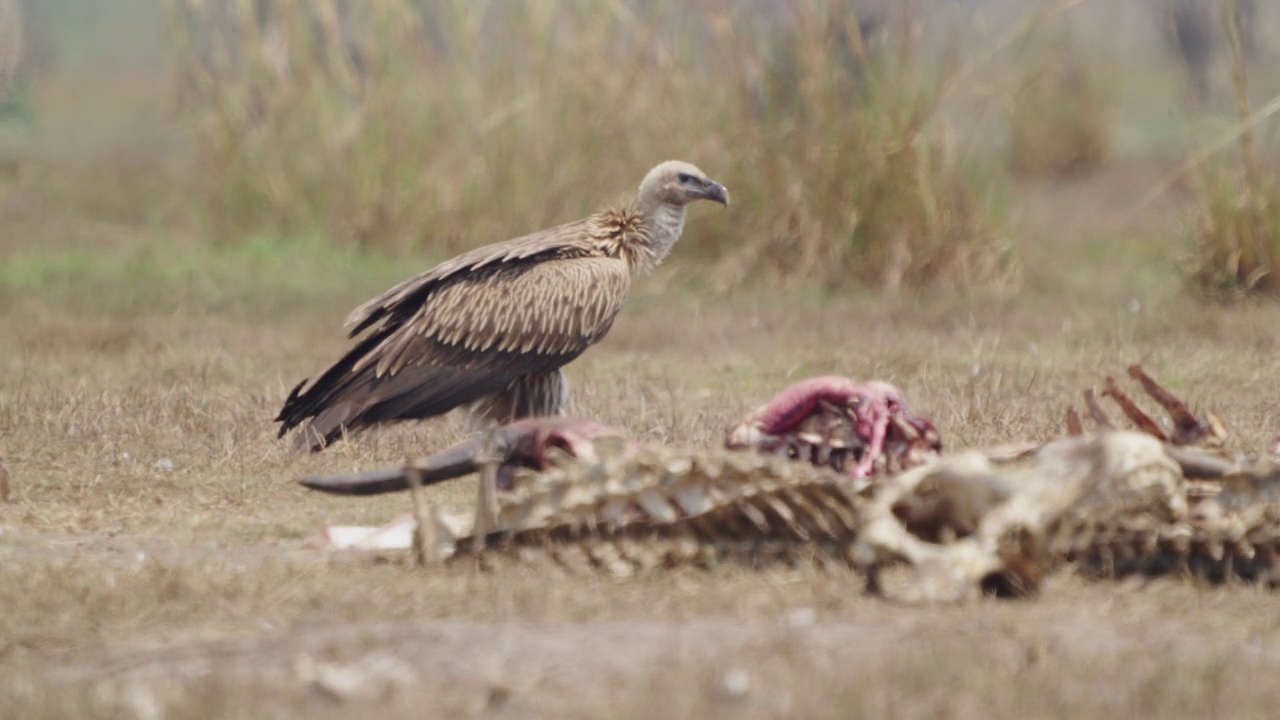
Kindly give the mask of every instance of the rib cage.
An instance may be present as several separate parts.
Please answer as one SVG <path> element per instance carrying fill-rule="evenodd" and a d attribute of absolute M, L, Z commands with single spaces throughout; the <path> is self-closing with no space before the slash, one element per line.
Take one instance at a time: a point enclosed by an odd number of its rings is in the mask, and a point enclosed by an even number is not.
<path fill-rule="evenodd" d="M 602 567 L 615 574 L 630 574 L 636 570 L 729 558 L 750 562 L 811 555 L 815 550 L 838 559 L 856 535 L 858 495 L 854 483 L 833 470 L 775 457 L 720 450 L 691 452 L 687 449 L 632 445 L 615 436 L 594 441 L 595 462 L 561 460 L 547 472 L 517 471 L 514 491 L 499 499 L 499 526 L 502 530 L 483 539 L 461 538 L 444 552 L 459 557 L 496 555 L 523 559 L 544 558 L 570 568 Z"/>
<path fill-rule="evenodd" d="M 1078 522 L 1063 529 L 1057 550 L 1066 560 L 1077 564 L 1084 572 L 1105 577 L 1175 573 L 1189 574 L 1213 582 L 1224 582 L 1236 579 L 1262 583 L 1270 587 L 1280 586 L 1280 476 L 1273 470 L 1268 473 L 1225 480 L 1223 492 L 1194 506 L 1189 519 L 1173 523 L 1163 522 L 1147 513 L 1124 514 L 1105 524 Z"/>

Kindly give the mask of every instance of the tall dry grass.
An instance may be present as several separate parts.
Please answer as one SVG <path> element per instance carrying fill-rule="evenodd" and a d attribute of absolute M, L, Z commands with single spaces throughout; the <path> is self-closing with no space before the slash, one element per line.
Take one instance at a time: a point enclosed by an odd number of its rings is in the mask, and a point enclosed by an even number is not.
<path fill-rule="evenodd" d="M 1261 161 L 1253 126 L 1257 122 L 1250 98 L 1248 65 L 1238 0 L 1220 0 L 1220 17 L 1230 52 L 1231 77 L 1240 129 L 1237 137 L 1238 155 L 1235 162 L 1213 160 L 1198 164 L 1191 184 L 1196 198 L 1189 275 L 1194 288 L 1215 298 L 1234 299 L 1249 295 L 1280 296 L 1280 178 Z M 1201 148 L 1196 148 L 1196 155 L 1207 156 Z"/>
<path fill-rule="evenodd" d="M 1114 61 L 1089 48 L 1071 33 L 1056 29 L 1036 44 L 1021 72 L 1020 85 L 1013 95 L 1010 122 L 1010 163 L 1021 174 L 1042 176 L 1077 174 L 1093 170 L 1104 164 L 1111 155 L 1117 100 L 1116 78 L 1108 68 Z"/>
<path fill-rule="evenodd" d="M 206 173 L 201 189 L 215 227 L 224 238 L 255 232 L 322 232 L 368 247 L 399 249 L 427 246 L 449 252 L 572 219 L 626 193 L 653 163 L 674 156 L 694 161 L 731 188 L 732 212 L 699 217 L 689 228 L 682 255 L 719 259 L 727 282 L 760 273 L 806 281 L 975 284 L 1006 276 L 1011 253 L 988 204 L 992 178 L 959 161 L 956 149 L 928 130 L 956 57 L 923 47 L 912 3 L 886 4 L 872 13 L 858 0 L 810 0 L 794 3 L 544 0 L 516 3 L 387 1 L 359 6 L 338 0 L 210 3 L 167 0 L 182 108 L 193 122 Z"/>

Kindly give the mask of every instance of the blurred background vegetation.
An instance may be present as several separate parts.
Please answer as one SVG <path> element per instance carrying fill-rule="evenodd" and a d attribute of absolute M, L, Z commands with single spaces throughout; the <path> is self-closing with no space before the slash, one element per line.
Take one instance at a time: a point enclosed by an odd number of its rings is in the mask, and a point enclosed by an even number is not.
<path fill-rule="evenodd" d="M 0 258 L 25 246 L 109 249 L 140 235 L 187 248 L 262 246 L 307 238 L 359 255 L 435 257 L 576 218 L 628 193 L 653 163 L 673 156 L 693 161 L 730 187 L 735 203 L 729 212 L 697 214 L 674 261 L 699 268 L 720 287 L 758 279 L 784 284 L 1017 289 L 1024 248 L 1011 192 L 1029 179 L 1084 178 L 1117 162 L 1157 167 L 1148 186 L 1128 188 L 1136 209 L 1167 187 L 1188 193 L 1183 235 L 1163 238 L 1190 286 L 1214 297 L 1280 293 L 1280 226 L 1271 100 L 1280 90 L 1275 32 L 1280 10 L 1261 0 L 577 0 L 0 0 Z"/>

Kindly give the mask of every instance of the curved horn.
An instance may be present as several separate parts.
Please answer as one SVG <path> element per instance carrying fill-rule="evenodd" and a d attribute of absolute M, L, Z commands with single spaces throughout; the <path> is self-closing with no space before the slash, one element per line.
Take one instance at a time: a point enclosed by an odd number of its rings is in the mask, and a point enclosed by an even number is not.
<path fill-rule="evenodd" d="M 405 465 L 349 474 L 299 478 L 298 483 L 313 490 L 339 495 L 372 495 L 407 490 L 409 486 Z M 478 470 L 476 458 L 483 448 L 485 440 L 483 436 L 459 444 L 433 455 L 413 462 L 412 466 L 422 470 L 422 485 L 432 485 L 465 476 Z M 536 426 L 523 423 L 514 423 L 495 431 L 494 449 L 504 464 L 521 452 L 521 440 L 537 430 Z"/>

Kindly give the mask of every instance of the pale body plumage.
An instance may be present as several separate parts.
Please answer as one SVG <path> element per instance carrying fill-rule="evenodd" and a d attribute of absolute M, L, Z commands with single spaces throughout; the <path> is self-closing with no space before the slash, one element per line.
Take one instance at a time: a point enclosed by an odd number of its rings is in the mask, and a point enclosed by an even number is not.
<path fill-rule="evenodd" d="M 631 278 L 661 262 L 682 234 L 687 203 L 704 198 L 728 204 L 727 191 L 690 164 L 670 160 L 652 169 L 642 182 L 635 202 L 618 209 L 606 209 L 587 218 L 465 253 L 403 282 L 355 309 L 346 321 L 352 337 L 371 331 L 331 367 L 296 386 L 278 416 L 282 434 L 306 421 L 298 444 L 316 451 L 351 431 L 379 423 L 430 417 L 469 404 L 474 420 L 487 423 L 562 412 L 569 389 L 561 368 L 607 334 L 630 289 Z"/>

